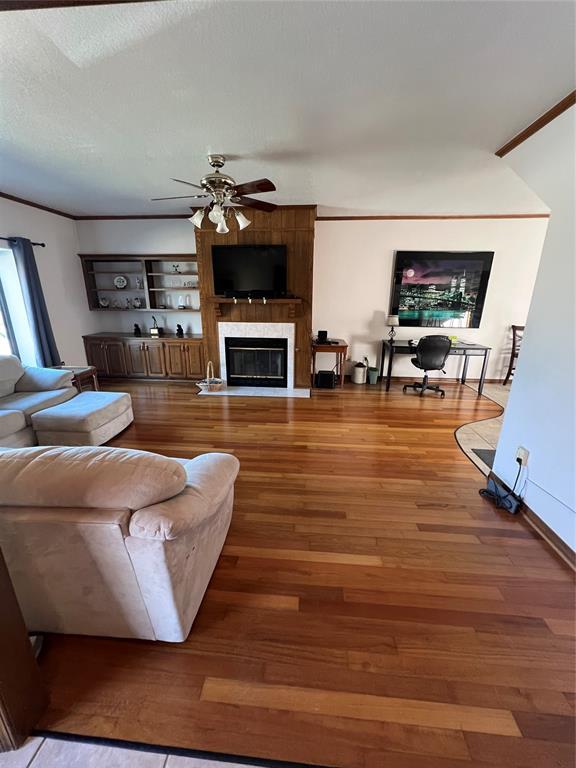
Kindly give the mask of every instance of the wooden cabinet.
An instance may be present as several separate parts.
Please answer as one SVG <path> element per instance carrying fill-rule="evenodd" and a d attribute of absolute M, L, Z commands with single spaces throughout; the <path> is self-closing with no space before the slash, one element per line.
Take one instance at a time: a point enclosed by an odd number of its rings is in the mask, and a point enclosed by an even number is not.
<path fill-rule="evenodd" d="M 127 375 L 127 371 L 124 345 L 122 342 L 115 341 L 111 342 L 107 342 L 105 346 L 105 351 L 107 370 L 107 375 L 111 377 L 122 377 Z"/>
<path fill-rule="evenodd" d="M 132 376 L 147 376 L 146 362 L 144 348 L 144 344 L 141 340 L 125 341 L 125 346 L 128 365 L 128 374 Z"/>
<path fill-rule="evenodd" d="M 164 377 L 166 374 L 166 369 L 163 345 L 161 341 L 152 341 L 148 340 L 131 340 L 125 342 L 125 346 L 129 363 L 128 370 L 129 375 L 137 377 Z"/>
<path fill-rule="evenodd" d="M 98 376 L 107 377 L 122 377 L 127 375 L 126 361 L 124 344 L 119 341 L 100 339 L 85 339 L 85 346 L 88 363 L 96 368 Z"/>
<path fill-rule="evenodd" d="M 85 339 L 85 347 L 88 364 L 94 366 L 96 369 L 98 376 L 108 376 L 105 349 L 105 343 L 101 340 L 97 340 Z"/>
<path fill-rule="evenodd" d="M 186 345 L 180 340 L 176 342 L 169 342 L 165 343 L 165 361 L 168 376 L 172 378 L 187 378 L 186 349 Z"/>
<path fill-rule="evenodd" d="M 187 340 L 183 339 L 176 341 L 169 341 L 164 343 L 166 368 L 168 376 L 172 378 L 191 379 L 203 378 L 204 372 L 204 367 L 202 341 L 196 340 Z"/>
<path fill-rule="evenodd" d="M 186 364 L 187 378 L 203 378 L 205 374 L 204 365 L 203 346 L 199 343 L 191 343 L 185 346 Z"/>
<path fill-rule="evenodd" d="M 198 379 L 204 375 L 204 359 L 202 338 L 190 338 L 178 339 L 174 337 L 166 339 L 154 339 L 125 336 L 121 338 L 108 337 L 103 335 L 84 336 L 87 362 L 96 367 L 98 375 L 102 377 L 166 378 L 177 379 Z"/>

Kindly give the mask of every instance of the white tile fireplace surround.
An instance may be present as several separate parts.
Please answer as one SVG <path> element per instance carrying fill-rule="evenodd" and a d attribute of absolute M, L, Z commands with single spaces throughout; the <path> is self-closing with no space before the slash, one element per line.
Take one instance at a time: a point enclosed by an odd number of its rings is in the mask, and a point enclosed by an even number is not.
<path fill-rule="evenodd" d="M 216 394 L 222 394 L 253 396 L 296 397 L 308 397 L 311 392 L 307 389 L 294 389 L 295 328 L 295 323 L 264 323 L 242 322 L 218 322 L 218 328 L 220 363 L 220 376 L 225 382 L 227 378 L 225 341 L 227 337 L 238 338 L 258 338 L 285 339 L 287 343 L 287 387 L 282 389 L 269 387 L 228 387 Z"/>

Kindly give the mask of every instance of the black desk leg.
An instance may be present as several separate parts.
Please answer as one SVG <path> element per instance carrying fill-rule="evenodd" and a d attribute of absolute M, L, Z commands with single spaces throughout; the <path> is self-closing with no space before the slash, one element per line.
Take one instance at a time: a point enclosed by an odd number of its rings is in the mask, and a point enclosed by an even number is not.
<path fill-rule="evenodd" d="M 385 354 L 386 348 L 385 343 L 383 340 L 381 343 L 381 357 L 379 371 L 379 377 L 381 381 L 383 379 L 384 371 Z"/>
<path fill-rule="evenodd" d="M 483 390 L 487 368 L 490 353 L 490 349 L 486 349 L 484 355 L 484 359 L 478 386 L 478 395 L 481 395 Z"/>
<path fill-rule="evenodd" d="M 394 346 L 392 342 L 388 348 L 388 354 L 389 354 L 386 380 L 386 384 L 385 391 L 389 391 L 390 387 L 392 371 L 392 366 L 394 354 Z"/>
<path fill-rule="evenodd" d="M 461 378 L 461 384 L 465 384 L 466 382 L 467 371 L 468 369 L 469 357 L 467 354 L 464 354 L 464 359 Z"/>

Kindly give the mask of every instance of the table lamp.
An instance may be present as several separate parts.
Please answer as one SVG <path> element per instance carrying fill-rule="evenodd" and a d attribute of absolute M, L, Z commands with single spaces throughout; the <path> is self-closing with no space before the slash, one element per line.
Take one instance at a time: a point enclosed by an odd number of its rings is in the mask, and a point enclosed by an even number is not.
<path fill-rule="evenodd" d="M 389 337 L 390 343 L 394 343 L 394 340 L 396 333 L 394 329 L 400 325 L 398 315 L 389 315 L 387 321 L 387 325 L 391 328 L 388 335 Z"/>

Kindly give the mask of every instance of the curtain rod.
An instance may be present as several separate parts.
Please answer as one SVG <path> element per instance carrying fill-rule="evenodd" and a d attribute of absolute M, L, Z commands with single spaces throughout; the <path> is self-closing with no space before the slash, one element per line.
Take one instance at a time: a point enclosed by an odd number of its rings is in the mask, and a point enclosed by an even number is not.
<path fill-rule="evenodd" d="M 0 236 L 0 240 L 3 240 L 9 242 L 14 240 L 15 238 L 6 237 L 4 236 Z M 44 243 L 31 242 L 31 245 L 34 246 L 45 247 L 46 244 Z"/>

